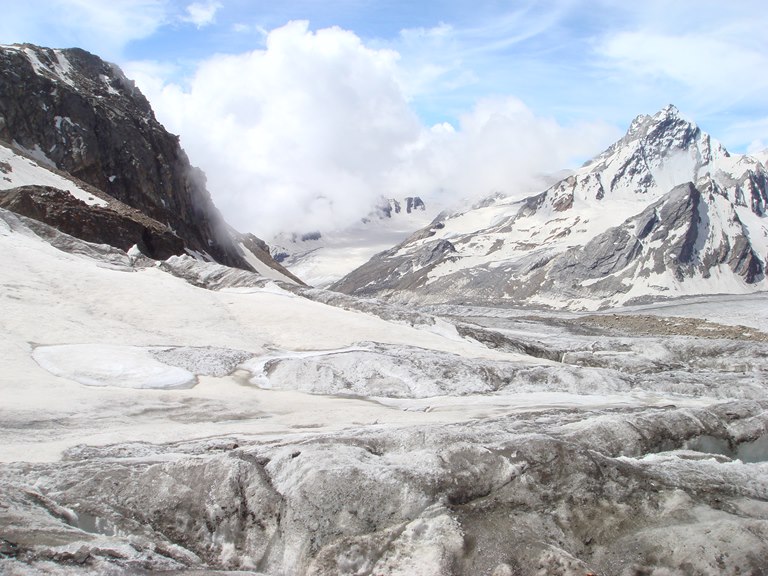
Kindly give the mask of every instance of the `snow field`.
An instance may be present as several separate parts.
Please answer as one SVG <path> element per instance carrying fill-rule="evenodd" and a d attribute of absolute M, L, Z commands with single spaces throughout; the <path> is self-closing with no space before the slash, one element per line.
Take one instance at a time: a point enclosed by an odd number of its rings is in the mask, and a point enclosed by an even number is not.
<path fill-rule="evenodd" d="M 36 162 L 18 154 L 4 144 L 0 143 L 0 191 L 21 186 L 32 185 L 49 186 L 63 190 L 80 200 L 91 206 L 108 206 L 107 202 L 95 196 L 78 186 L 70 180 L 60 176 L 41 166 Z"/>

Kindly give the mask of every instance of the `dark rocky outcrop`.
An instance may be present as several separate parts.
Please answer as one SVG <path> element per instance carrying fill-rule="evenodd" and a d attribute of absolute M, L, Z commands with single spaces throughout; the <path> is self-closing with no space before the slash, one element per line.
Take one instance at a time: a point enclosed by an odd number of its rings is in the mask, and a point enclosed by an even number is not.
<path fill-rule="evenodd" d="M 147 100 L 130 80 L 115 66 L 81 49 L 52 50 L 27 44 L 0 48 L 0 138 L 30 152 L 37 158 L 103 191 L 156 221 L 166 224 L 188 249 L 207 254 L 221 263 L 246 269 L 250 267 L 230 237 L 225 223 L 209 197 L 203 172 L 191 166 L 175 135 L 168 133 L 155 117 Z"/>
<path fill-rule="evenodd" d="M 126 251 L 136 244 L 142 252 L 151 258 L 161 260 L 184 253 L 184 242 L 164 225 L 147 217 L 136 210 L 132 210 L 126 207 L 122 213 L 110 207 L 90 206 L 66 192 L 55 188 L 44 186 L 24 186 L 0 192 L 0 207 L 47 224 L 65 233 L 89 242 L 109 245 Z"/>

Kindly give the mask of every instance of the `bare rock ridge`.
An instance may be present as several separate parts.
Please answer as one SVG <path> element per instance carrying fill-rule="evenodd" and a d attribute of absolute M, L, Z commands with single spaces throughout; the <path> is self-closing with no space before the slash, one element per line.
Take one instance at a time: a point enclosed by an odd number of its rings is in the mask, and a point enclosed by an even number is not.
<path fill-rule="evenodd" d="M 537 195 L 521 200 L 496 196 L 466 212 L 443 216 L 396 247 L 381 253 L 331 287 L 349 294 L 382 297 L 400 301 L 514 303 L 592 309 L 667 297 L 708 293 L 747 293 L 768 288 L 765 271 L 768 260 L 768 170 L 756 157 L 733 155 L 670 105 L 653 116 L 637 116 L 624 137 L 574 173 Z"/>
<path fill-rule="evenodd" d="M 148 101 L 119 68 L 81 49 L 56 50 L 25 44 L 0 47 L 0 139 L 46 166 L 82 181 L 140 213 L 138 220 L 123 209 L 120 214 L 111 213 L 112 205 L 95 210 L 47 190 L 38 190 L 28 198 L 5 199 L 4 205 L 27 206 L 23 214 L 34 217 L 48 216 L 46 222 L 76 235 L 87 228 L 84 239 L 113 245 L 124 249 L 127 242 L 138 243 L 155 259 L 190 251 L 224 264 L 249 270 L 254 269 L 210 198 L 202 171 L 192 167 L 176 136 L 169 133 L 156 119 Z M 266 253 L 256 256 L 270 267 L 282 270 Z M 58 206 L 45 206 L 50 201 Z"/>
<path fill-rule="evenodd" d="M 0 193 L 0 207 L 50 225 L 67 234 L 92 243 L 106 243 L 126 251 L 136 244 L 143 253 L 156 259 L 162 260 L 184 252 L 184 243 L 179 237 L 157 222 L 145 217 L 139 211 L 125 212 L 99 206 L 90 206 L 66 192 L 49 186 L 21 186 Z"/>

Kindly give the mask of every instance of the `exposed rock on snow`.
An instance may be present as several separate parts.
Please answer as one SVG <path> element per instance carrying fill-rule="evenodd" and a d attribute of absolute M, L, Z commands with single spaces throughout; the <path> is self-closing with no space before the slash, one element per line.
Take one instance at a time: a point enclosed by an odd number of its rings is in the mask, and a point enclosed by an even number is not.
<path fill-rule="evenodd" d="M 16 213 L 45 223 L 65 233 L 92 243 L 108 244 L 126 251 L 138 243 L 142 253 L 152 258 L 160 260 L 184 253 L 184 242 L 166 227 L 148 218 L 142 218 L 132 213 L 98 206 L 90 206 L 63 191 L 54 188 L 37 186 L 24 186 L 0 192 L 0 206 Z"/>

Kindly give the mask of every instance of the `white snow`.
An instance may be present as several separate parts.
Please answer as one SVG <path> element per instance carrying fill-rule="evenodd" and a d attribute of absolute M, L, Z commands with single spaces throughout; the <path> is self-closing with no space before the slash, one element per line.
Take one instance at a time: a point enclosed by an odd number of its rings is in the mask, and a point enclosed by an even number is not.
<path fill-rule="evenodd" d="M 39 365 L 56 376 L 73 380 L 87 386 L 111 386 L 125 388 L 154 389 L 164 389 L 187 388 L 195 384 L 195 376 L 186 370 L 166 365 L 153 358 L 147 349 L 131 346 L 92 344 L 69 344 L 54 346 L 41 346 L 34 350 L 33 357 Z"/>
<path fill-rule="evenodd" d="M 768 292 L 764 291 L 752 294 L 720 295 L 705 296 L 701 295 L 684 297 L 669 301 L 643 305 L 627 306 L 611 312 L 632 314 L 637 313 L 665 316 L 673 316 L 697 318 L 716 323 L 727 325 L 741 325 L 754 328 L 768 333 Z"/>
<path fill-rule="evenodd" d="M 49 170 L 32 160 L 15 152 L 12 148 L 0 143 L 0 190 L 8 189 L 21 186 L 30 185 L 50 186 L 67 192 L 76 198 L 92 206 L 107 206 L 108 202 L 97 197 L 78 186 L 72 181 Z"/>
<path fill-rule="evenodd" d="M 767 148 L 760 151 L 751 153 L 750 156 L 751 156 L 759 161 L 768 169 L 768 148 Z"/>
<path fill-rule="evenodd" d="M 411 398 L 352 398 L 259 388 L 269 382 L 263 371 L 268 360 L 276 358 L 312 358 L 347 351 L 375 351 L 375 343 L 405 346 L 455 355 L 459 359 L 485 358 L 512 362 L 524 367 L 558 369 L 551 362 L 490 349 L 458 337 L 453 326 L 442 321 L 430 331 L 314 302 L 287 292 L 271 282 L 263 288 L 208 290 L 197 288 L 155 267 L 133 271 L 126 267 L 103 268 L 95 261 L 55 249 L 28 230 L 4 210 L 0 213 L 0 346 L 3 368 L 0 378 L 0 430 L 3 436 L 0 461 L 49 461 L 58 459 L 63 451 L 78 444 L 101 445 L 129 441 L 168 442 L 231 434 L 266 439 L 368 426 L 384 427 L 463 422 L 548 409 L 626 408 L 636 406 L 705 405 L 709 400 L 635 390 L 623 395 L 596 377 L 582 395 L 577 384 L 563 392 L 542 381 L 539 390 L 506 388 L 503 393 Z M 254 358 L 226 376 L 214 376 L 197 361 L 173 368 L 170 356 L 153 357 L 152 350 L 185 347 L 184 356 L 197 356 L 203 361 L 217 365 L 215 349 L 239 351 Z M 687 304 L 694 315 L 737 307 L 703 302 Z M 768 309 L 757 299 L 739 308 L 746 316 L 750 304 L 763 311 Z M 237 357 L 233 351 L 224 360 Z M 420 386 L 417 379 L 407 385 Z"/>
<path fill-rule="evenodd" d="M 270 241 L 274 253 L 284 252 L 289 254 L 288 258 L 280 263 L 305 282 L 313 287 L 325 288 L 366 262 L 377 253 L 390 249 L 430 222 L 437 215 L 432 207 L 428 210 L 415 210 L 410 213 L 393 214 L 392 218 L 373 218 L 347 229 L 325 234 L 317 240 L 308 240 L 294 239 L 286 235 L 280 235 Z"/>
<path fill-rule="evenodd" d="M 197 375 L 198 383 L 194 388 L 161 390 L 120 386 L 177 385 L 189 375 L 152 362 L 146 349 L 158 346 L 218 347 L 263 356 L 282 350 L 295 352 L 339 350 L 364 342 L 408 345 L 475 358 L 494 358 L 531 363 L 531 358 L 492 350 L 451 335 L 422 330 L 355 311 L 347 311 L 291 295 L 273 286 L 246 291 L 206 291 L 154 267 L 132 272 L 129 268 L 104 268 L 86 257 L 57 250 L 23 227 L 9 212 L 0 210 L 0 303 L 0 355 L 3 359 L 0 387 L 3 435 L 0 461 L 57 459 L 63 449 L 82 443 L 97 445 L 130 440 L 160 442 L 230 433 L 269 435 L 295 434 L 307 429 L 336 430 L 349 426 L 462 420 L 477 415 L 469 404 L 466 411 L 442 414 L 405 412 L 361 399 L 342 399 L 244 386 L 244 370 L 225 377 Z M 38 360 L 61 377 L 40 366 Z M 506 403 L 514 410 L 514 399 Z"/>
<path fill-rule="evenodd" d="M 293 284 L 295 284 L 295 281 L 277 270 L 269 266 L 261 260 L 242 243 L 238 243 L 246 260 L 253 268 L 256 272 L 265 277 L 275 280 L 279 280 Z"/>
<path fill-rule="evenodd" d="M 107 90 L 110 94 L 119 96 L 121 94 L 111 85 L 110 78 L 107 76 L 102 74 L 102 75 L 98 76 L 105 86 L 106 86 Z"/>
<path fill-rule="evenodd" d="M 53 77 L 71 86 L 75 85 L 70 75 L 72 69 L 71 65 L 61 50 L 53 50 L 54 60 L 49 66 L 41 61 L 36 51 L 30 48 L 24 47 L 22 50 L 31 64 L 36 74 L 48 77 Z"/>

